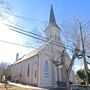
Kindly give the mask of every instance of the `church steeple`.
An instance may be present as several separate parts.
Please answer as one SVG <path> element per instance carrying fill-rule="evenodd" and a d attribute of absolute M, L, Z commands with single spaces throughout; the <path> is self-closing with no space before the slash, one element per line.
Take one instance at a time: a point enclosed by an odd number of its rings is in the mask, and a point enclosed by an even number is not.
<path fill-rule="evenodd" d="M 49 24 L 53 24 L 56 25 L 56 22 L 54 12 L 52 4 L 51 6 L 50 15 Z"/>
<path fill-rule="evenodd" d="M 60 29 L 58 25 L 56 23 L 54 12 L 52 4 L 51 6 L 50 12 L 49 23 L 46 29 L 45 28 L 45 32 L 47 40 L 49 40 L 60 41 Z"/>

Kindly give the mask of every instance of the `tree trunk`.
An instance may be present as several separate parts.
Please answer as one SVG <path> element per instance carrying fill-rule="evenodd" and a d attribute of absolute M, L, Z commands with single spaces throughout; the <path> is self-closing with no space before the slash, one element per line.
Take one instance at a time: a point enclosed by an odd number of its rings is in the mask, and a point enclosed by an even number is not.
<path fill-rule="evenodd" d="M 68 70 L 68 76 L 70 76 L 70 73 L 72 69 L 72 67 L 77 56 L 77 52 L 78 53 L 76 49 L 72 57 Z"/>
<path fill-rule="evenodd" d="M 63 73 L 64 80 L 65 78 L 66 88 L 67 90 L 71 90 L 70 83 L 69 82 L 69 78 L 67 69 L 65 63 L 65 49 L 62 53 L 61 58 L 62 65 L 64 74 Z"/>

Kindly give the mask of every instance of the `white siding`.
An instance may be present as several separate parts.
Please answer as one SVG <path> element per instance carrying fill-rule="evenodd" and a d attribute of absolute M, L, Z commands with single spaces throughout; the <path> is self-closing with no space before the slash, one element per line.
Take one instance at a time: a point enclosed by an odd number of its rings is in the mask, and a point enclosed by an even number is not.
<path fill-rule="evenodd" d="M 29 84 L 37 85 L 37 74 L 36 75 L 36 79 L 35 76 L 35 69 L 37 73 L 38 67 L 37 69 L 38 61 L 38 59 L 37 55 L 34 56 L 28 59 L 23 61 L 16 64 L 13 64 L 11 68 L 11 76 L 13 81 L 15 81 L 19 80 L 19 82 Z M 29 66 L 29 76 L 27 75 L 28 73 L 28 64 Z M 20 76 L 21 72 L 21 68 L 22 70 L 22 77 Z M 36 62 L 36 63 L 35 64 L 35 62 Z"/>

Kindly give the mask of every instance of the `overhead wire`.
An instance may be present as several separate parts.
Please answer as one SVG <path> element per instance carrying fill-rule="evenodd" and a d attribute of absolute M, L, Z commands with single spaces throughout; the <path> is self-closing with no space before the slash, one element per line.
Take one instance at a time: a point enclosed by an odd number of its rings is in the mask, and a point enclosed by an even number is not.
<path fill-rule="evenodd" d="M 16 28 L 20 28 L 18 29 L 23 28 L 25 27 L 19 25 L 12 21 L 8 19 L 4 19 L 7 20 L 10 24 L 10 25 L 14 26 L 12 27 L 16 26 Z M 42 36 L 39 34 L 34 33 L 23 29 L 23 31 L 28 33 L 36 35 L 42 38 L 46 38 L 43 36 Z M 40 47 L 40 42 L 38 42 L 39 44 Z M 21 29 L 21 31 L 22 31 L 22 30 Z M 41 43 L 41 45 L 42 45 L 42 44 Z M 35 44 L 35 46 L 36 46 L 36 45 Z"/>
<path fill-rule="evenodd" d="M 14 27 L 11 25 L 5 24 L 12 28 L 9 29 L 11 30 L 21 34 L 34 38 L 40 40 L 44 42 L 48 42 L 46 38 L 42 37 L 44 38 L 37 37 L 39 36 L 36 34 L 31 33 L 32 35 L 31 34 L 30 36 L 30 31 L 28 35 L 28 32 L 27 32 L 24 30 L 20 28 Z M 48 43 L 50 43 L 51 44 L 63 47 L 72 51 L 73 51 L 69 46 L 69 48 L 62 46 L 64 45 L 58 44 L 56 43 L 58 42 L 52 41 Z M 16 31 L 19 30 L 21 31 Z M 23 31 L 25 32 L 22 32 Z"/>
<path fill-rule="evenodd" d="M 19 18 L 30 21 L 36 21 L 41 23 L 44 22 L 42 23 L 47 23 L 47 21 L 40 20 L 36 19 L 33 19 L 26 17 L 19 15 L 11 13 L 5 12 L 6 13 L 10 15 L 12 15 Z"/>
<path fill-rule="evenodd" d="M 11 24 L 15 25 L 15 26 L 12 26 L 12 25 L 8 25 L 9 27 L 11 27 L 27 33 L 32 34 L 41 37 L 41 38 L 46 39 L 44 36 L 38 35 L 39 34 L 33 33 L 34 32 L 26 31 L 26 30 L 22 29 L 23 27 L 20 26 L 14 23 L 12 21 L 8 20 Z M 66 45 L 66 47 L 68 47 L 69 50 L 71 50 L 73 52 L 72 47 L 71 46 L 68 46 Z M 16 28 L 15 26 L 17 26 Z M 18 27 L 19 27 L 19 28 Z"/>
<path fill-rule="evenodd" d="M 5 24 L 12 28 L 17 29 L 26 33 L 32 34 L 42 38 L 45 39 L 46 39 L 46 38 L 42 36 L 29 31 L 26 31 L 20 28 L 7 24 Z"/>
<path fill-rule="evenodd" d="M 0 42 L 11 44 L 24 47 L 31 48 L 37 49 L 36 48 L 36 47 L 30 45 L 30 46 L 20 44 L 7 41 L 3 40 L 0 40 Z M 15 25 L 16 25 L 21 28 L 21 26 L 19 26 L 11 21 L 7 19 L 10 23 L 14 24 Z M 6 20 L 6 19 L 2 19 L 2 20 Z"/>
<path fill-rule="evenodd" d="M 35 21 L 43 23 L 41 22 L 45 23 L 49 23 L 48 22 L 43 20 L 33 19 L 23 16 L 11 13 L 5 11 L 4 13 L 15 16 L 16 17 L 24 19 L 30 21 Z M 87 24 L 86 22 L 82 27 L 86 26 L 89 22 L 90 24 L 90 19 L 88 22 L 87 20 Z M 59 23 L 59 25 L 60 25 L 60 24 Z"/>
<path fill-rule="evenodd" d="M 30 20 L 34 21 L 47 23 L 47 21 L 43 21 L 35 19 L 31 19 L 27 17 L 22 16 L 11 13 L 5 12 L 6 13 L 10 15 L 12 15 L 16 17 L 21 18 L 26 20 Z M 23 29 L 23 32 L 17 31 L 15 32 L 21 33 L 24 35 L 26 35 L 40 40 L 43 41 L 43 39 L 40 38 L 40 39 L 36 37 L 29 35 L 25 34 L 28 33 L 36 34 L 31 32 L 25 31 Z M 72 51 L 74 51 L 70 48 L 70 47 L 66 49 L 68 49 Z M 20 31 L 20 29 L 16 27 L 17 28 L 14 27 L 12 28 L 19 29 Z M 38 35 L 39 36 L 43 38 L 42 36 Z M 25 32 L 27 33 L 22 33 L 24 32 Z M 15 31 L 14 29 L 13 31 Z M 44 41 L 45 41 L 46 40 L 44 40 Z M 53 44 L 53 43 L 52 42 L 52 44 Z M 55 46 L 55 43 L 54 44 Z M 65 47 L 64 46 L 64 48 L 65 48 Z"/>
<path fill-rule="evenodd" d="M 0 42 L 11 44 L 20 46 L 30 48 L 35 48 L 33 47 L 32 47 L 24 45 L 11 42 L 8 41 L 0 40 Z"/>
<path fill-rule="evenodd" d="M 29 34 L 23 33 L 25 32 L 18 31 L 14 29 L 10 28 L 10 30 L 11 30 L 24 35 L 27 36 L 37 39 L 43 41 L 47 41 L 45 40 L 40 38 Z"/>
<path fill-rule="evenodd" d="M 28 19 L 28 21 L 32 21 L 36 22 L 43 23 L 47 24 L 49 22 L 47 21 L 41 20 L 29 18 L 24 16 L 19 15 L 7 12 L 3 12 L 9 15 L 11 15 L 15 17 L 23 19 L 27 21 Z M 58 25 L 60 25 L 59 23 Z"/>
<path fill-rule="evenodd" d="M 7 20 L 10 24 L 14 24 L 12 25 L 19 27 L 20 28 L 24 28 L 24 27 L 19 25 L 8 19 L 4 19 Z"/>

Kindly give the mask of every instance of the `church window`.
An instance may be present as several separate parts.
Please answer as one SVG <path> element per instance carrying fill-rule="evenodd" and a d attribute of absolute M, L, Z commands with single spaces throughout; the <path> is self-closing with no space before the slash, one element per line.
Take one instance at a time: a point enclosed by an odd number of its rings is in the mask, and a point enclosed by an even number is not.
<path fill-rule="evenodd" d="M 37 64 L 37 61 L 35 59 L 35 64 Z"/>
<path fill-rule="evenodd" d="M 47 59 L 45 62 L 45 68 L 44 66 L 45 72 L 45 78 L 48 78 L 49 76 L 49 67 Z"/>
<path fill-rule="evenodd" d="M 55 39 L 56 41 L 57 37 L 55 34 Z"/>
<path fill-rule="evenodd" d="M 22 69 L 21 67 L 20 77 L 22 77 Z"/>
<path fill-rule="evenodd" d="M 59 36 L 58 38 L 58 42 L 60 40 Z"/>
<path fill-rule="evenodd" d="M 27 77 L 29 77 L 29 65 L 28 63 L 27 73 Z"/>
<path fill-rule="evenodd" d="M 36 77 L 36 69 L 35 71 L 35 79 Z"/>

